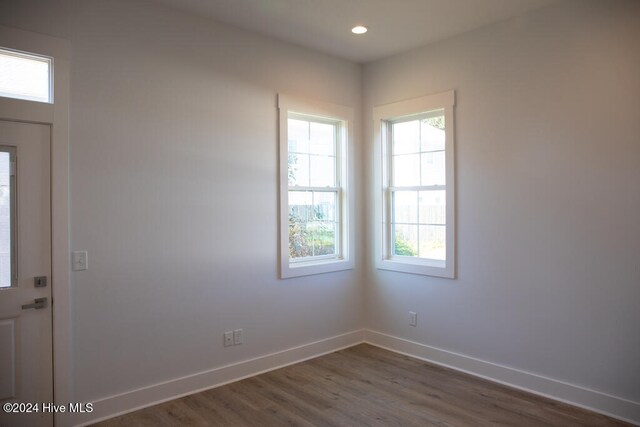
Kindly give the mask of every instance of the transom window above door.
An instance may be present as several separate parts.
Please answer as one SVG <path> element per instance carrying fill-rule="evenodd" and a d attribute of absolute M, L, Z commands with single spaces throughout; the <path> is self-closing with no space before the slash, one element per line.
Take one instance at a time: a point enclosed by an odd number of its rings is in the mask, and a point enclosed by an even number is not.
<path fill-rule="evenodd" d="M 52 79 L 53 58 L 1 48 L 0 49 L 0 96 L 10 98 L 47 103 L 53 103 Z"/>

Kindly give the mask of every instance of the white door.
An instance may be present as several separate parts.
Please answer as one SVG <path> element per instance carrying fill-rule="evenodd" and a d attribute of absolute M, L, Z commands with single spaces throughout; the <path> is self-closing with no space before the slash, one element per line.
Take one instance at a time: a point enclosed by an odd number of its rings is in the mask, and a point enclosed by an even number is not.
<path fill-rule="evenodd" d="M 42 403 L 53 403 L 52 361 L 51 256 L 50 179 L 50 127 L 45 125 L 0 121 L 0 405 L 0 426 L 53 426 L 53 413 L 44 411 Z"/>

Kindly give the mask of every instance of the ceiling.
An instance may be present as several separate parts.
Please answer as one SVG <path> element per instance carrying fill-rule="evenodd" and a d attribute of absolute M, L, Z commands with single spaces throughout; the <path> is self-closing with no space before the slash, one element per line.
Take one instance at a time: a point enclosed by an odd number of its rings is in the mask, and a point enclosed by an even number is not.
<path fill-rule="evenodd" d="M 288 42 L 317 50 L 358 62 L 368 62 L 459 34 L 496 22 L 517 16 L 527 11 L 541 7 L 558 0 L 156 0 L 171 6 L 213 18 L 222 22 Z M 370 32 L 359 36 L 353 35 L 349 29 L 358 24 L 367 26 Z"/>

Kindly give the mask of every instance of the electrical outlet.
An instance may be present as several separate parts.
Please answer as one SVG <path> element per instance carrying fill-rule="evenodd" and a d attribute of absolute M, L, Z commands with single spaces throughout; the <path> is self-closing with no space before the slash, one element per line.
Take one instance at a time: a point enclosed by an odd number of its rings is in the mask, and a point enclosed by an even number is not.
<path fill-rule="evenodd" d="M 224 345 L 225 347 L 230 346 L 232 346 L 234 342 L 234 336 L 232 331 L 228 331 L 224 333 Z"/>
<path fill-rule="evenodd" d="M 417 313 L 415 312 L 410 311 L 409 314 L 409 325 L 414 327 L 417 326 Z"/>
<path fill-rule="evenodd" d="M 237 329 L 233 331 L 233 343 L 234 345 L 238 345 L 243 343 L 243 329 Z"/>

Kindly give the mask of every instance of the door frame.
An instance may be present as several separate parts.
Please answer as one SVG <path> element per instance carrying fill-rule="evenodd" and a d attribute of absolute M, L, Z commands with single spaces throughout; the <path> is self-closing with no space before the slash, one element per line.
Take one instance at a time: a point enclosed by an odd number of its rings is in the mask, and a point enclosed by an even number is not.
<path fill-rule="evenodd" d="M 69 101 L 71 48 L 70 43 L 66 40 L 4 26 L 0 26 L 0 46 L 22 51 L 53 57 L 53 75 L 52 84 L 54 104 L 5 98 L 0 98 L 0 119 L 4 120 L 51 125 L 51 226 L 51 254 L 52 258 L 51 283 L 52 298 L 53 386 L 54 404 L 64 404 L 74 402 L 71 364 L 72 358 L 70 304 L 70 247 L 69 224 Z M 70 424 L 69 414 L 55 413 L 54 424 L 59 425 Z"/>

